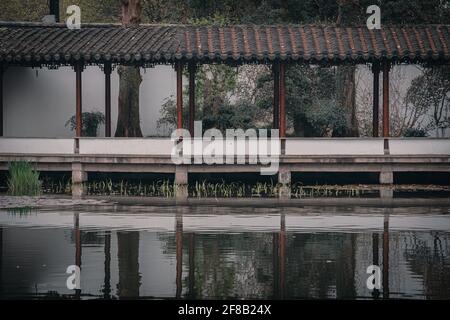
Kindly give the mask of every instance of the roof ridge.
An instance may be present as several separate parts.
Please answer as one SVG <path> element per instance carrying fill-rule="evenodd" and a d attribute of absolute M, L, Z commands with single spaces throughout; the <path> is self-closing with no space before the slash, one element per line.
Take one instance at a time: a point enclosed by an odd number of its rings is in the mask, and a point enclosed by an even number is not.
<path fill-rule="evenodd" d="M 127 28 L 152 26 L 157 27 L 165 26 L 180 27 L 221 27 L 225 28 L 238 27 L 269 27 L 292 26 L 314 27 L 327 28 L 325 27 L 342 28 L 356 28 L 367 27 L 364 25 L 360 25 L 336 26 L 335 24 L 313 23 L 307 23 L 303 24 L 299 23 L 275 24 L 256 24 L 252 23 L 228 25 L 210 24 L 206 25 L 200 24 L 187 24 L 165 23 L 142 23 L 136 26 L 129 27 Z M 62 22 L 56 23 L 49 23 L 26 21 L 0 21 L 0 27 L 50 27 L 57 28 L 66 27 L 66 24 Z M 384 24 L 381 29 L 388 28 L 431 27 L 445 26 L 449 28 L 450 24 L 407 24 L 403 25 L 391 24 Z M 121 23 L 82 23 L 81 28 L 92 27 L 104 28 L 117 27 L 122 27 Z"/>

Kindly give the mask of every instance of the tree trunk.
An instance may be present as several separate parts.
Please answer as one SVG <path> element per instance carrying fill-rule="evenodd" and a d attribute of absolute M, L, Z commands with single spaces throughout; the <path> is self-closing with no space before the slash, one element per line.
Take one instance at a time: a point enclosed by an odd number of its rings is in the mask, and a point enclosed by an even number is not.
<path fill-rule="evenodd" d="M 139 88 L 142 81 L 139 68 L 132 66 L 119 66 L 118 70 L 119 78 L 119 89 L 118 112 L 117 129 L 116 127 L 115 137 L 142 137 L 142 132 L 140 127 L 139 106 Z M 125 27 L 131 27 L 139 25 L 141 11 L 140 0 L 121 0 L 122 6 L 122 25 Z"/>
<path fill-rule="evenodd" d="M 142 81 L 139 69 L 135 67 L 123 66 L 119 66 L 118 70 L 119 78 L 119 92 L 118 115 L 118 119 L 115 137 L 142 137 L 142 132 L 140 127 L 139 104 L 139 88 Z"/>
<path fill-rule="evenodd" d="M 337 90 L 338 94 L 337 101 L 339 105 L 343 108 L 346 121 L 346 128 L 343 133 L 339 134 L 342 136 L 349 137 L 358 137 L 359 135 L 358 123 L 356 115 L 356 89 L 355 76 L 356 66 L 338 66 L 337 69 Z"/>

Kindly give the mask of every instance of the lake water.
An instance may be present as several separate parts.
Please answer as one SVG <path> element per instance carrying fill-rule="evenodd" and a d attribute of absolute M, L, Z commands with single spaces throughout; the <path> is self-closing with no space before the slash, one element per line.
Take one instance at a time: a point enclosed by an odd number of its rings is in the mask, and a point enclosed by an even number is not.
<path fill-rule="evenodd" d="M 78 206 L 56 209 L 0 210 L 0 298 L 52 298 L 65 297 L 86 299 L 101 298 L 188 298 L 193 299 L 216 298 L 272 298 L 276 299 L 319 298 L 381 299 L 386 298 L 450 299 L 450 212 L 448 207 L 401 207 L 393 208 L 371 207 L 279 207 L 265 208 L 206 206 L 177 207 L 171 206 Z M 65 272 L 69 265 L 79 265 L 81 269 L 81 290 L 69 290 L 65 284 L 70 275 Z M 369 265 L 379 265 L 381 289 L 369 290 L 366 283 L 369 276 L 366 272 Z"/>

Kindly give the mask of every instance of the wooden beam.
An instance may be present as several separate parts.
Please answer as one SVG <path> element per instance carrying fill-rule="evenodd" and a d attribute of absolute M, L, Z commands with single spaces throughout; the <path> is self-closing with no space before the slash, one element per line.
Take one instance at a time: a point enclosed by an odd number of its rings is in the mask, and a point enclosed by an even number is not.
<path fill-rule="evenodd" d="M 188 72 L 189 70 L 189 131 L 192 137 L 194 136 L 194 132 L 195 110 L 195 81 L 196 67 L 195 63 L 189 63 Z"/>
<path fill-rule="evenodd" d="M 280 88 L 279 89 L 279 111 L 280 117 L 279 122 L 280 138 L 285 138 L 286 136 L 286 106 L 285 97 L 286 93 L 285 80 L 285 63 L 281 61 L 280 65 L 279 74 L 280 79 L 279 84 Z"/>
<path fill-rule="evenodd" d="M 105 79 L 105 137 L 111 137 L 111 79 L 112 67 L 110 63 L 106 63 L 104 67 Z"/>
<path fill-rule="evenodd" d="M 82 63 L 76 63 L 75 65 L 76 79 L 76 137 L 81 137 L 82 135 L 82 71 L 83 67 Z"/>
<path fill-rule="evenodd" d="M 183 66 L 181 62 L 177 62 L 176 65 L 176 69 L 177 87 L 176 85 L 177 95 L 176 103 L 177 111 L 177 129 L 181 129 L 183 126 L 183 118 L 182 120 L 183 107 L 182 76 L 182 68 Z"/>
<path fill-rule="evenodd" d="M 372 65 L 373 79 L 373 117 L 372 121 L 373 131 L 373 137 L 379 137 L 379 85 L 380 67 L 379 63 L 373 63 Z"/>
<path fill-rule="evenodd" d="M 383 137 L 389 137 L 390 135 L 389 110 L 389 76 L 390 66 L 386 61 L 383 65 Z"/>
<path fill-rule="evenodd" d="M 279 96 L 280 98 L 280 91 L 279 93 L 280 88 L 279 63 L 275 62 L 272 66 L 273 77 L 274 81 L 274 89 L 273 93 L 274 97 L 273 104 L 273 128 L 275 129 L 279 129 L 279 105 L 280 101 Z"/>
<path fill-rule="evenodd" d="M 0 67 L 0 136 L 3 136 L 4 134 L 4 129 L 3 125 L 4 121 L 3 118 L 4 112 L 3 103 L 4 99 L 3 94 L 3 84 L 4 68 L 1 64 Z"/>

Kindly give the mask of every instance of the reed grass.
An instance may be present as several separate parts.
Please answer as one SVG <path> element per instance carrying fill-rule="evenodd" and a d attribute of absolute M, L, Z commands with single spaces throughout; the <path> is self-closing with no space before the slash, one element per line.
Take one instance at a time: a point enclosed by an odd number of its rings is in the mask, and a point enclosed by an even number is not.
<path fill-rule="evenodd" d="M 29 162 L 23 161 L 18 161 L 14 162 L 11 162 L 8 167 L 8 183 L 7 181 L 9 195 L 18 196 L 37 196 L 41 194 L 41 187 L 42 183 L 39 179 L 39 172 L 37 172 Z"/>

